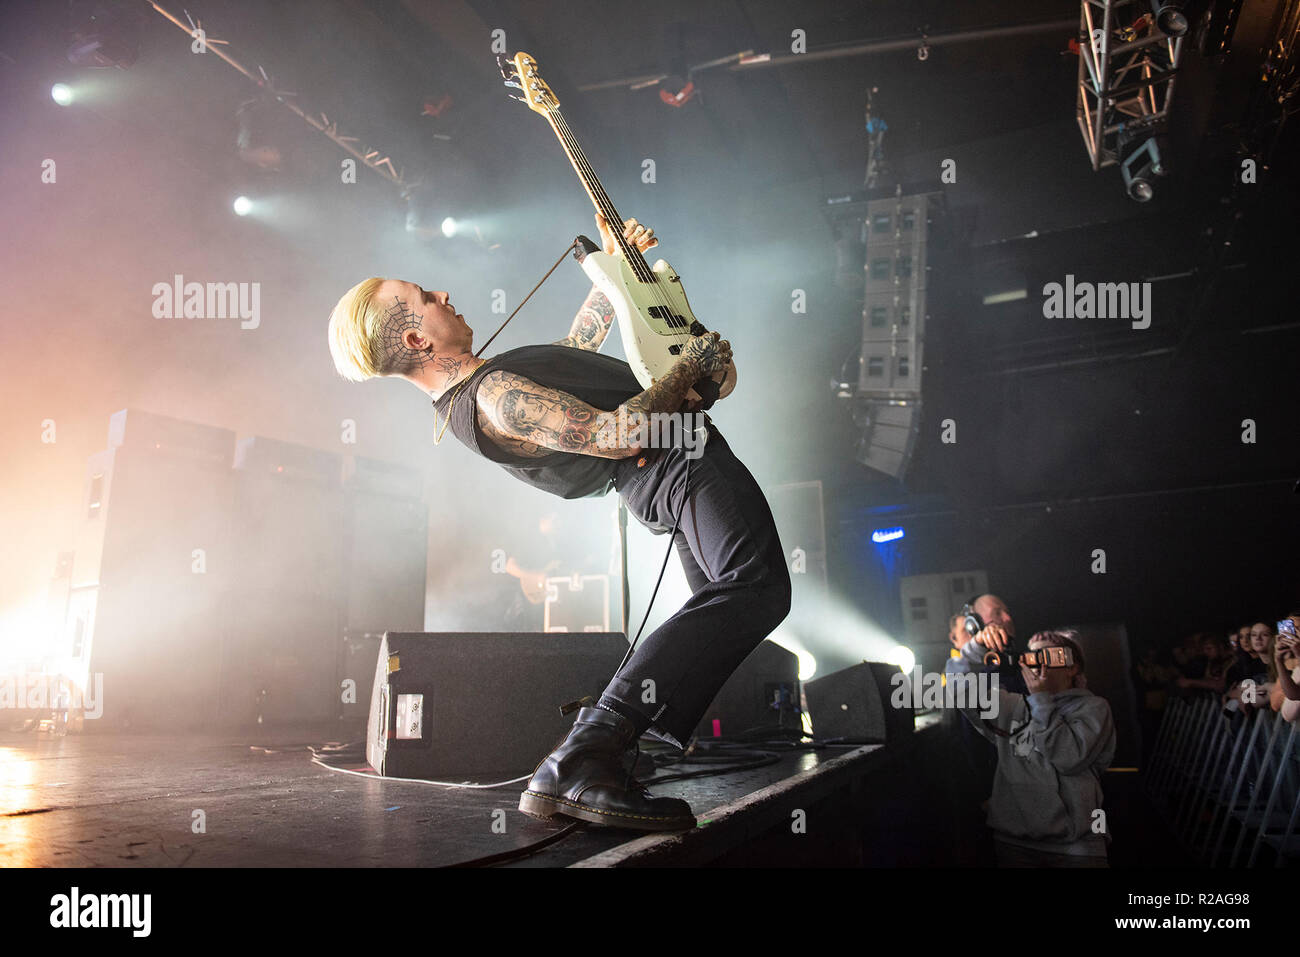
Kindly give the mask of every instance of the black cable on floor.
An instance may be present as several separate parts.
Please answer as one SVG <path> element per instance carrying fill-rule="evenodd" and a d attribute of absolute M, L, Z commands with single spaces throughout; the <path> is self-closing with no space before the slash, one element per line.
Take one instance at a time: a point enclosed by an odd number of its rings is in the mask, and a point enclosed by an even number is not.
<path fill-rule="evenodd" d="M 528 857 L 566 838 L 572 834 L 585 828 L 585 822 L 575 821 L 559 831 L 543 839 L 512 850 L 442 866 L 446 869 L 495 866 Z"/>

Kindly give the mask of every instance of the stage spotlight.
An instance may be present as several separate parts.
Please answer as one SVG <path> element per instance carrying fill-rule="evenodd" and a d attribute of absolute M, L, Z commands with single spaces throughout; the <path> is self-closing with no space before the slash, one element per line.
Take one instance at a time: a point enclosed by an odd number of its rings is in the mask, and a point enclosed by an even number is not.
<path fill-rule="evenodd" d="M 1167 149 L 1166 138 L 1163 134 L 1163 127 L 1158 124 L 1150 124 L 1134 129 L 1121 129 L 1119 134 L 1118 149 L 1122 177 L 1129 196 L 1135 201 L 1145 203 L 1154 198 L 1157 178 L 1167 175 L 1168 168 L 1162 156 L 1162 149 Z"/>
<path fill-rule="evenodd" d="M 816 674 L 817 668 L 817 662 L 815 657 L 809 652 L 805 650 L 799 650 L 795 652 L 798 662 L 798 677 L 800 681 L 808 681 Z"/>
<path fill-rule="evenodd" d="M 442 220 L 440 228 L 443 236 L 449 238 L 455 235 L 458 229 L 458 225 L 457 220 L 450 216 Z"/>
<path fill-rule="evenodd" d="M 904 674 L 910 674 L 915 666 L 915 655 L 910 649 L 905 646 L 900 645 L 890 650 L 885 656 L 884 660 L 889 663 L 898 665 Z"/>
<path fill-rule="evenodd" d="M 51 89 L 51 96 L 56 103 L 61 106 L 67 106 L 73 101 L 74 97 L 73 91 L 67 84 L 61 83 L 56 83 Z"/>
<path fill-rule="evenodd" d="M 1183 0 L 1151 0 L 1151 5 L 1156 24 L 1163 33 L 1171 37 L 1180 37 L 1186 34 L 1189 28 L 1189 24 L 1186 16 L 1183 11 L 1184 4 Z"/>
<path fill-rule="evenodd" d="M 241 195 L 235 199 L 232 205 L 235 213 L 240 216 L 246 216 L 251 212 L 253 205 L 252 201 L 247 197 Z"/>

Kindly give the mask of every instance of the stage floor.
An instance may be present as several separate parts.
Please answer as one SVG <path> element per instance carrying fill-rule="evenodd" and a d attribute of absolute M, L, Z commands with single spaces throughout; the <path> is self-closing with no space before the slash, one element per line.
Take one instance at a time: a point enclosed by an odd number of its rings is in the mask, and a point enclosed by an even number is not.
<path fill-rule="evenodd" d="M 451 789 L 336 772 L 312 763 L 308 745 L 320 747 L 327 738 L 260 735 L 258 744 L 232 737 L 178 737 L 100 733 L 70 735 L 0 732 L 0 867 L 312 867 L 445 866 L 515 850 L 555 834 L 571 821 L 540 822 L 516 810 L 523 782 L 492 790 Z M 604 866 L 701 863 L 718 857 L 764 828 L 790 818 L 790 808 L 814 800 L 869 772 L 884 750 L 881 746 L 842 747 L 786 752 L 767 766 L 650 786 L 656 795 L 684 797 L 701 823 L 694 832 L 667 836 L 584 826 L 558 842 L 508 866 Z M 660 774 L 708 769 L 717 765 L 691 764 L 660 770 Z M 359 768 L 364 762 L 351 759 L 340 764 Z"/>

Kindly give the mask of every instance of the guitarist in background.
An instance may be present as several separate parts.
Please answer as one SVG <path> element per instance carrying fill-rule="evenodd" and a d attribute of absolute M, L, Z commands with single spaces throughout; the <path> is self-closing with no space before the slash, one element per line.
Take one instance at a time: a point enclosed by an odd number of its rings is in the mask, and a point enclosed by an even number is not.
<path fill-rule="evenodd" d="M 547 597 L 547 578 L 599 572 L 597 558 L 590 553 L 579 555 L 580 548 L 572 547 L 575 539 L 570 537 L 570 548 L 562 548 L 558 532 L 558 514 L 550 510 L 537 519 L 537 534 L 521 542 L 515 552 L 507 557 L 505 572 L 518 581 L 505 615 L 507 629 L 542 631 L 544 620 L 543 607 Z"/>
<path fill-rule="evenodd" d="M 597 353 L 615 316 L 611 303 L 594 288 L 575 318 L 568 336 L 552 344 L 520 347 L 483 360 L 472 352 L 473 331 L 444 291 L 427 291 L 412 282 L 371 277 L 342 296 L 329 320 L 329 344 L 337 371 L 346 378 L 400 377 L 434 399 L 436 443 L 449 427 L 462 444 L 528 484 L 567 499 L 618 492 L 633 515 L 654 533 L 669 533 L 680 516 L 674 544 L 693 593 L 683 607 L 643 640 L 605 689 L 595 707 L 582 707 L 567 738 L 539 764 L 520 800 L 520 811 L 545 819 L 557 814 L 604 825 L 643 830 L 671 830 L 695 826 L 692 810 L 684 800 L 652 796 L 630 775 L 638 740 L 645 733 L 683 749 L 725 680 L 790 611 L 791 583 L 774 521 L 760 487 L 710 421 L 706 443 L 687 458 L 688 445 L 646 450 L 632 444 L 637 431 L 629 429 L 623 445 L 596 436 L 598 416 L 681 412 L 692 385 L 706 375 L 733 369 L 730 345 L 715 332 L 689 339 L 673 366 L 647 390 L 641 388 L 627 363 Z M 623 235 L 642 252 L 658 244 L 652 230 L 628 219 Z M 606 252 L 616 255 L 616 239 L 600 215 L 596 216 Z"/>
<path fill-rule="evenodd" d="M 562 567 L 560 560 L 552 560 L 535 569 L 522 566 L 513 555 L 507 559 L 506 573 L 517 579 L 520 593 L 507 613 L 512 625 L 519 625 L 526 610 L 519 602 L 521 598 L 526 600 L 529 606 L 539 606 L 544 604 L 546 596 L 546 580 Z M 539 622 L 532 620 L 542 616 L 530 614 L 528 624 L 536 630 Z"/>

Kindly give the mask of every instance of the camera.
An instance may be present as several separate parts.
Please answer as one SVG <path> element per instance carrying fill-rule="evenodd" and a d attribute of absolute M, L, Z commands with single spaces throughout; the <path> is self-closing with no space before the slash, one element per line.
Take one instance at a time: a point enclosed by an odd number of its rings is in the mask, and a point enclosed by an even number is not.
<path fill-rule="evenodd" d="M 1016 672 L 1021 665 L 1031 668 L 1062 668 L 1074 666 L 1075 662 L 1073 651 L 1070 647 L 1050 646 L 1032 651 L 1018 652 L 1012 643 L 1000 652 L 990 648 L 984 653 L 983 661 L 986 666 L 995 667 L 1004 672 Z M 986 627 L 982 617 L 973 609 L 973 604 L 968 602 L 962 608 L 965 630 L 969 637 L 973 638 Z"/>
<path fill-rule="evenodd" d="M 1072 649 L 1068 647 L 1049 646 L 1036 650 L 1018 652 L 1011 650 L 1000 652 L 990 649 L 984 656 L 984 664 L 998 667 L 1004 670 L 1011 670 L 1023 666 L 1033 669 L 1041 667 L 1050 668 L 1064 668 L 1073 666 L 1075 661 Z"/>

